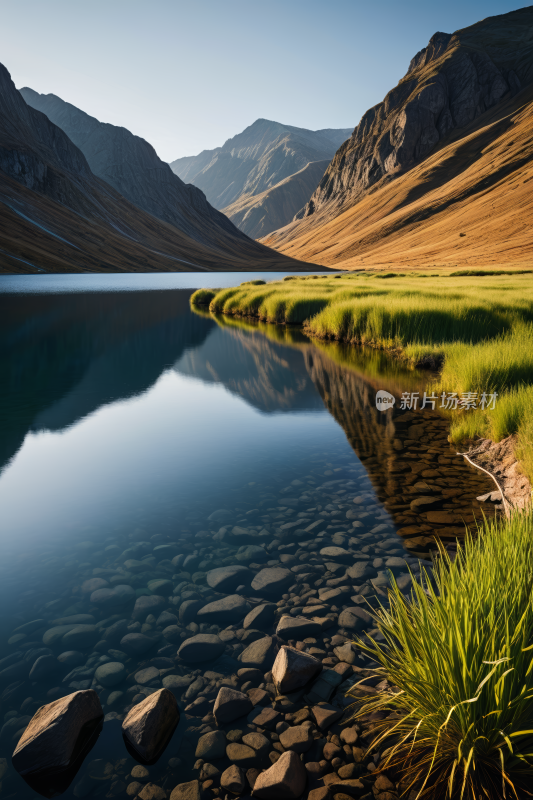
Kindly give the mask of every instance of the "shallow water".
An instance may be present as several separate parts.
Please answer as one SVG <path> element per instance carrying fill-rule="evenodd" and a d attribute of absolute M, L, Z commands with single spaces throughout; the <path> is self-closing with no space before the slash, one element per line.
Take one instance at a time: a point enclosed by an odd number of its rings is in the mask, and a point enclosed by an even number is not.
<path fill-rule="evenodd" d="M 428 378 L 404 369 L 382 354 L 311 342 L 300 331 L 193 313 L 188 301 L 194 287 L 233 285 L 235 275 L 179 275 L 165 276 L 20 276 L 0 279 L 0 360 L 3 378 L 0 405 L 0 608 L 0 776 L 2 797 L 37 797 L 10 766 L 10 755 L 30 718 L 40 706 L 79 689 L 96 688 L 106 715 L 103 734 L 63 796 L 135 797 L 131 783 L 151 781 L 168 792 L 177 784 L 202 775 L 193 755 L 199 735 L 215 728 L 210 713 L 220 685 L 241 686 L 242 654 L 254 640 L 273 635 L 282 614 L 309 621 L 293 635 L 280 636 L 333 666 L 339 661 L 334 648 L 374 625 L 349 614 L 386 588 L 392 568 L 403 590 L 409 592 L 409 566 L 418 574 L 420 557 L 427 556 L 435 530 L 450 543 L 482 507 L 474 497 L 493 488 L 451 451 L 446 441 L 446 421 L 434 414 L 375 410 L 375 392 L 382 387 L 397 395 L 423 386 Z M 175 692 L 183 717 L 161 759 L 135 779 L 135 762 L 123 746 L 119 722 L 131 707 L 163 684 Z M 205 662 L 177 657 L 178 647 L 197 633 L 221 634 L 222 649 Z M 213 587 L 209 570 L 237 564 L 247 568 L 241 581 Z M 123 680 L 106 689 L 94 674 L 99 667 L 110 662 L 124 665 Z M 264 603 L 278 604 L 275 617 L 243 629 L 244 614 Z M 238 594 L 239 610 L 195 615 L 209 603 Z M 268 566 L 286 570 L 271 586 L 254 587 L 251 580 Z M 143 653 L 133 654 L 121 640 L 132 632 L 147 636 Z M 224 728 L 244 735 L 255 726 L 245 717 Z M 350 673 L 369 666 L 368 660 L 354 649 Z M 259 666 L 265 677 L 256 684 L 269 692 L 269 654 Z M 141 596 L 157 597 L 149 614 L 134 604 Z M 213 762 L 221 771 L 230 763 L 223 758 Z"/>

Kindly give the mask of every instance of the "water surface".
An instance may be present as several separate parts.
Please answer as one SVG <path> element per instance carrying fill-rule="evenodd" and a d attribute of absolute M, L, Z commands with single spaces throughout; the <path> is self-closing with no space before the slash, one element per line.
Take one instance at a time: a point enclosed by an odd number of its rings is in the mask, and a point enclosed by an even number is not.
<path fill-rule="evenodd" d="M 446 421 L 434 415 L 376 411 L 374 397 L 380 387 L 397 394 L 423 386 L 425 379 L 382 355 L 309 340 L 299 331 L 192 312 L 188 301 L 195 287 L 233 285 L 234 274 L 91 276 L 14 276 L 0 280 L 0 363 L 3 377 L 0 404 L 0 609 L 0 714 L 0 777 L 3 797 L 37 797 L 10 766 L 10 756 L 27 723 L 39 706 L 79 689 L 96 688 L 107 716 L 102 736 L 63 796 L 127 797 L 135 763 L 124 749 L 118 725 L 130 708 L 163 685 L 174 690 L 183 716 L 178 730 L 157 764 L 148 770 L 149 779 L 169 792 L 179 782 L 201 777 L 201 766 L 194 767 L 196 739 L 214 726 L 209 710 L 223 681 L 239 686 L 240 656 L 255 639 L 273 635 L 282 614 L 310 621 L 309 631 L 285 639 L 321 658 L 327 668 L 338 662 L 334 647 L 363 631 L 350 612 L 378 594 L 382 598 L 392 569 L 406 593 L 410 584 L 409 565 L 417 574 L 419 557 L 428 553 L 435 530 L 451 542 L 465 528 L 462 519 L 472 515 L 472 499 L 490 486 L 451 452 L 446 442 Z M 184 615 L 184 601 L 198 599 L 198 608 L 237 593 L 248 610 L 264 603 L 278 604 L 275 618 L 250 631 L 242 628 L 242 617 Z M 177 656 L 178 647 L 197 633 L 220 635 L 225 653 L 201 664 Z M 213 589 L 207 577 L 211 569 L 236 564 L 249 568 L 242 585 Z M 131 654 L 108 631 L 123 619 L 128 632 L 140 632 L 153 642 L 142 654 Z M 292 579 L 268 590 L 254 590 L 250 580 L 268 566 L 287 570 Z M 95 671 L 105 663 L 124 663 L 124 679 L 113 688 L 99 684 Z M 94 578 L 104 587 L 128 586 L 125 596 L 103 602 L 92 592 Z M 433 493 L 439 496 L 433 521 L 412 499 Z M 136 599 L 149 595 L 160 598 L 152 614 L 136 614 Z M 66 637 L 49 634 L 57 625 L 88 626 Z M 370 666 L 366 657 L 354 651 L 352 671 Z M 45 670 L 33 669 L 42 656 L 53 656 Z M 247 718 L 232 725 L 246 735 Z M 267 691 L 269 663 L 261 665 Z"/>

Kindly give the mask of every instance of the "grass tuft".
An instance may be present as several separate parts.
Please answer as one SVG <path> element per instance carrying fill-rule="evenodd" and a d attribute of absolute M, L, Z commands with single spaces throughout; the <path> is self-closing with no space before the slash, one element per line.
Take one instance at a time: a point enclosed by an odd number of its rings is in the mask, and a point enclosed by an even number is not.
<path fill-rule="evenodd" d="M 422 583 L 415 583 L 409 600 L 402 594 L 391 575 L 390 607 L 380 606 L 374 614 L 385 643 L 374 642 L 370 637 L 355 643 L 381 666 L 375 672 L 390 682 L 371 699 L 356 699 L 355 719 L 372 728 L 372 748 L 387 753 L 380 766 L 401 779 L 407 797 L 413 789 L 416 797 L 440 800 L 459 798 L 469 800 L 524 797 L 533 785 L 533 517 L 531 512 L 514 516 L 507 524 L 487 523 L 482 536 L 472 538 L 468 533 L 453 563 L 444 551 L 434 567 L 432 581 L 423 570 Z"/>
<path fill-rule="evenodd" d="M 209 305 L 213 299 L 220 290 L 218 289 L 212 289 L 202 288 L 195 291 L 192 295 L 190 299 L 190 303 L 194 305 Z"/>

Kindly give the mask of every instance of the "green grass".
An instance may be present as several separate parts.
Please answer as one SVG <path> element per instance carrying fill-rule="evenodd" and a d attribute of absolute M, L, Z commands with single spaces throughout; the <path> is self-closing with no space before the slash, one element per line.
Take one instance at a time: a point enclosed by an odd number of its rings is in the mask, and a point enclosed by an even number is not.
<path fill-rule="evenodd" d="M 196 305 L 209 305 L 213 299 L 220 290 L 218 289 L 208 289 L 202 288 L 195 291 L 192 295 L 190 299 L 191 304 Z"/>
<path fill-rule="evenodd" d="M 434 589 L 427 577 L 421 584 L 415 583 L 410 600 L 406 599 L 393 581 L 389 607 L 381 606 L 376 611 L 377 624 L 386 641 L 380 644 L 369 638 L 355 643 L 381 665 L 377 671 L 396 688 L 384 690 L 369 700 L 356 700 L 355 719 L 376 711 L 386 717 L 373 724 L 373 747 L 386 755 L 380 766 L 400 776 L 408 794 L 414 788 L 417 797 L 439 800 L 450 797 L 477 800 L 483 798 L 524 797 L 523 789 L 533 787 L 533 519 L 531 512 L 515 516 L 506 524 L 489 523 L 478 538 L 467 536 L 453 564 L 444 551 L 433 570 Z"/>
<path fill-rule="evenodd" d="M 212 312 L 247 317 L 278 324 L 302 325 L 308 335 L 321 339 L 364 345 L 389 350 L 410 364 L 442 371 L 437 383 L 428 381 L 428 388 L 451 392 L 498 393 L 496 409 L 482 413 L 456 412 L 452 413 L 451 438 L 457 444 L 487 434 L 497 441 L 514 433 L 525 443 L 525 431 L 533 412 L 529 390 L 533 368 L 533 280 L 530 269 L 513 272 L 466 270 L 459 278 L 435 274 L 429 282 L 427 277 L 390 272 L 324 276 L 286 276 L 284 280 L 256 286 L 248 284 L 220 291 L 213 298 L 209 307 Z M 527 474 L 533 478 L 533 458 L 527 458 Z M 485 275 L 482 284 L 478 279 L 480 274 Z M 521 450 L 529 452 L 526 442 Z"/>

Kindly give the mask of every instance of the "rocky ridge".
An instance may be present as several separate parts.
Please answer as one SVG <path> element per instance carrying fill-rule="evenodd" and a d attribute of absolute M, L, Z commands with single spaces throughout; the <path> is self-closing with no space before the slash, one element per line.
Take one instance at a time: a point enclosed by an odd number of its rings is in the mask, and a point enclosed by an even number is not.
<path fill-rule="evenodd" d="M 0 269 L 7 272 L 118 271 L 164 271 L 255 268 L 261 266 L 266 269 L 289 267 L 289 262 L 245 236 L 222 215 L 210 208 L 199 190 L 184 188 L 176 219 L 183 229 L 164 221 L 129 201 L 111 185 L 94 174 L 85 156 L 61 128 L 56 125 L 43 113 L 29 106 L 15 87 L 6 68 L 0 64 L 0 162 L 2 214 L 0 218 Z M 166 168 L 174 184 L 181 185 L 179 179 Z M 193 199 L 187 207 L 187 195 Z"/>
<path fill-rule="evenodd" d="M 196 156 L 180 158 L 170 164 L 173 171 L 183 179 L 192 183 L 204 191 L 208 200 L 217 208 L 224 209 L 244 197 L 258 195 L 299 171 L 311 162 L 331 159 L 340 145 L 351 134 L 351 129 L 328 129 L 313 131 L 286 125 L 268 120 L 260 119 L 240 133 L 228 140 L 222 147 L 202 152 Z"/>
<path fill-rule="evenodd" d="M 214 209 L 207 201 L 203 192 L 193 185 L 184 183 L 157 155 L 153 147 L 146 141 L 124 128 L 101 122 L 73 105 L 52 94 L 40 94 L 25 86 L 19 92 L 29 106 L 45 114 L 52 123 L 62 130 L 83 154 L 93 174 L 105 181 L 123 196 L 140 208 L 158 218 L 174 226 L 195 240 L 204 242 L 206 238 L 206 228 L 217 227 L 238 238 L 240 234 L 228 221 L 227 217 Z"/>
<path fill-rule="evenodd" d="M 405 76 L 383 101 L 364 114 L 349 140 L 340 147 L 316 191 L 297 218 L 302 218 L 315 214 L 328 205 L 338 213 L 382 181 L 395 177 L 422 160 L 455 130 L 466 126 L 507 97 L 515 95 L 533 80 L 533 8 L 527 8 L 507 14 L 489 18 L 452 34 L 436 33 L 425 48 L 415 55 Z"/>
<path fill-rule="evenodd" d="M 411 70 L 383 102 L 365 114 L 351 139 L 338 151 L 302 217 L 261 240 L 288 255 L 339 269 L 394 268 L 523 267 L 531 263 L 533 248 L 529 224 L 533 202 L 529 187 L 533 172 L 533 141 L 531 121 L 533 113 L 533 11 L 529 8 L 488 19 L 452 35 L 433 36 L 431 45 L 414 58 Z"/>
<path fill-rule="evenodd" d="M 259 194 L 245 195 L 222 210 L 236 226 L 250 237 L 257 239 L 265 236 L 275 230 L 289 224 L 295 215 L 305 204 L 314 191 L 329 164 L 328 159 L 309 163 L 297 172 L 284 179 L 274 186 Z"/>

